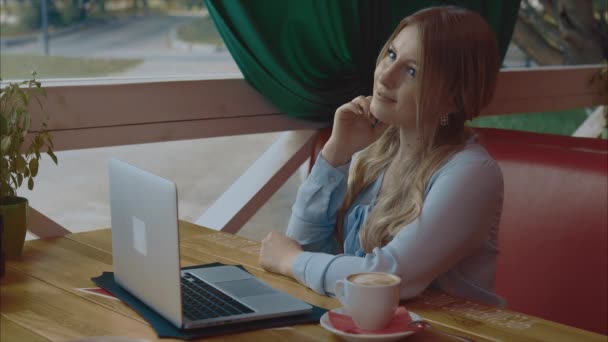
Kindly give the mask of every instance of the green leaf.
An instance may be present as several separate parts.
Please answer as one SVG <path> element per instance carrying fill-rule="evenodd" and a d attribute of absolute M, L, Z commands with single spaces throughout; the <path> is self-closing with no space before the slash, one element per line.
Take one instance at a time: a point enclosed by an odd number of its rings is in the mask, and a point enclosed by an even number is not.
<path fill-rule="evenodd" d="M 19 173 L 20 174 L 17 174 L 17 185 L 19 188 L 22 184 L 23 180 L 23 175 Z"/>
<path fill-rule="evenodd" d="M 33 190 L 34 186 L 34 181 L 32 177 L 31 176 L 28 180 L 28 188 L 29 190 Z"/>
<path fill-rule="evenodd" d="M 20 91 L 19 94 L 21 98 L 22 103 L 22 107 L 26 110 L 27 110 L 29 102 L 29 96 L 26 92 L 22 91 Z"/>
<path fill-rule="evenodd" d="M 31 172 L 31 177 L 35 177 L 37 176 L 39 164 L 38 159 L 34 158 L 32 158 L 29 163 L 29 168 Z"/>
<path fill-rule="evenodd" d="M 0 175 L 3 181 L 9 177 L 9 168 L 8 163 L 3 157 L 2 160 L 2 164 L 0 170 Z"/>
<path fill-rule="evenodd" d="M 55 164 L 58 164 L 58 160 L 57 157 L 51 149 L 49 147 L 49 151 L 48 149 L 47 153 L 52 159 Z"/>
<path fill-rule="evenodd" d="M 17 121 L 19 116 L 19 112 L 18 110 L 13 108 L 11 111 L 9 119 L 9 125 L 15 126 L 17 125 Z"/>
<path fill-rule="evenodd" d="M 30 113 L 29 111 L 25 111 L 24 116 L 24 129 L 26 134 L 28 132 L 30 127 L 31 122 Z"/>
<path fill-rule="evenodd" d="M 17 171 L 23 173 L 26 168 L 27 164 L 26 160 L 25 159 L 22 155 L 18 155 L 16 159 L 16 165 Z"/>
<path fill-rule="evenodd" d="M 3 136 L 0 145 L 0 152 L 2 155 L 6 155 L 10 149 L 11 145 L 11 136 L 9 135 L 5 136 Z"/>
<path fill-rule="evenodd" d="M 54 148 L 54 144 L 52 139 L 52 135 L 50 133 L 46 132 L 46 136 L 47 144 L 50 148 Z"/>
<path fill-rule="evenodd" d="M 0 115 L 0 136 L 5 136 L 7 133 L 8 135 L 8 124 L 7 119 L 3 116 L 5 115 Z"/>
<path fill-rule="evenodd" d="M 34 138 L 34 148 L 35 150 L 39 150 L 43 147 L 44 143 L 43 139 L 41 138 L 40 134 L 37 134 Z"/>

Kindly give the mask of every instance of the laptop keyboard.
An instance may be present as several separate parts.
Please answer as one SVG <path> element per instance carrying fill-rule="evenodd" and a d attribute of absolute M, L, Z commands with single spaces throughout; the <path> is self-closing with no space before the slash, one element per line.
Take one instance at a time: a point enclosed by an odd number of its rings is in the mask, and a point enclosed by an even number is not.
<path fill-rule="evenodd" d="M 230 316 L 254 312 L 254 311 L 242 304 L 198 278 L 189 273 L 187 272 L 182 275 L 181 281 L 183 314 L 189 319 L 194 321 L 204 319 Z"/>

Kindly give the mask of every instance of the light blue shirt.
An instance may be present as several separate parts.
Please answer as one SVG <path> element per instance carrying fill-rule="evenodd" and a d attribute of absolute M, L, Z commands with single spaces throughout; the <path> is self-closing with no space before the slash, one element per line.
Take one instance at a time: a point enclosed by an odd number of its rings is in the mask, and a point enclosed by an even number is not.
<path fill-rule="evenodd" d="M 353 273 L 364 272 L 388 272 L 402 277 L 401 299 L 413 298 L 431 285 L 449 294 L 504 307 L 505 301 L 494 292 L 494 284 L 498 246 L 497 242 L 498 226 L 502 209 L 503 189 L 502 173 L 496 162 L 482 146 L 470 140 L 463 150 L 457 153 L 432 176 L 426 190 L 422 211 L 418 218 L 408 224 L 385 246 L 366 254 L 361 248 L 358 233 L 373 207 L 384 177 L 384 172 L 369 186 L 361 192 L 346 213 L 343 230 L 344 242 L 344 254 L 336 255 L 338 248 L 334 235 L 338 211 L 345 197 L 350 163 L 334 168 L 319 154 L 311 173 L 299 189 L 286 234 L 298 242 L 304 250 L 296 259 L 292 270 L 297 280 L 320 294 L 333 296 L 335 281 Z"/>

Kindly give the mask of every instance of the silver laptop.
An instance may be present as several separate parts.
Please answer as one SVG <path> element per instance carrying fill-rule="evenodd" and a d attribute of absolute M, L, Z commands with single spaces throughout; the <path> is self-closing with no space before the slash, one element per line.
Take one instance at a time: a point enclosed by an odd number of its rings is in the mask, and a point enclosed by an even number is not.
<path fill-rule="evenodd" d="M 110 196 L 114 276 L 118 284 L 176 326 L 185 329 L 302 314 L 312 311 L 311 306 L 271 287 L 236 266 L 223 266 L 180 270 L 179 247 L 177 191 L 175 183 L 115 159 L 110 159 L 109 164 Z"/>

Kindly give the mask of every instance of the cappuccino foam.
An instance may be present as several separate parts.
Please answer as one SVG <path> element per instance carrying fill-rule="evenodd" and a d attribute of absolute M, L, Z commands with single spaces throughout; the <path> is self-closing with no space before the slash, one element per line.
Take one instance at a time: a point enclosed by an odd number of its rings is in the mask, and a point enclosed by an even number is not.
<path fill-rule="evenodd" d="M 346 279 L 355 284 L 373 286 L 388 285 L 392 285 L 397 283 L 401 280 L 397 277 L 389 274 L 379 273 L 360 273 L 351 275 Z"/>

